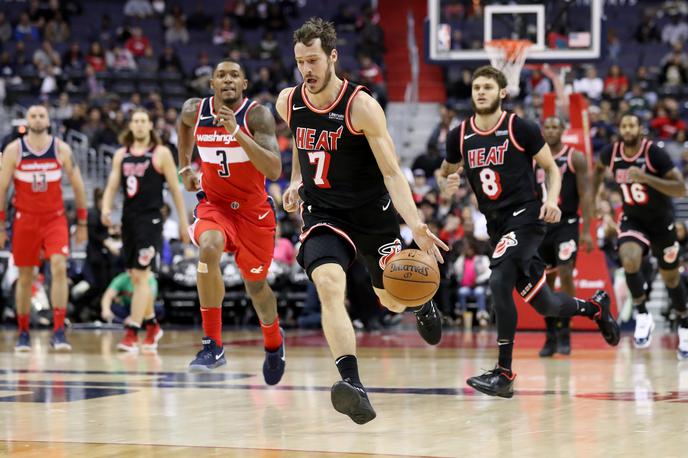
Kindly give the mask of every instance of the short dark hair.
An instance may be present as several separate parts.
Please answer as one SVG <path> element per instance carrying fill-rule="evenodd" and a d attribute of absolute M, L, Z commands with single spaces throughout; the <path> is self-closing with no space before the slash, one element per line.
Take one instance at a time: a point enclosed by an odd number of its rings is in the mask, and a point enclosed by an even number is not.
<path fill-rule="evenodd" d="M 640 116 L 632 112 L 624 112 L 619 118 L 619 125 L 623 119 L 627 117 L 633 117 L 637 119 L 638 124 L 642 126 L 642 124 Z"/>
<path fill-rule="evenodd" d="M 293 33 L 293 44 L 302 43 L 309 47 L 315 39 L 320 38 L 322 48 L 329 57 L 332 50 L 336 48 L 337 39 L 336 30 L 334 24 L 318 17 L 312 17 L 307 21 L 298 29 Z"/>
<path fill-rule="evenodd" d="M 503 89 L 507 87 L 507 80 L 505 76 L 501 71 L 496 68 L 489 65 L 480 67 L 473 72 L 471 82 L 474 82 L 477 78 L 482 77 L 488 78 L 496 81 L 500 89 Z"/>
<path fill-rule="evenodd" d="M 242 74 L 246 77 L 246 72 L 244 67 L 241 62 L 238 61 L 230 58 L 224 58 L 217 62 L 213 70 L 213 76 L 217 69 L 220 64 L 225 63 L 232 63 L 238 65 Z"/>

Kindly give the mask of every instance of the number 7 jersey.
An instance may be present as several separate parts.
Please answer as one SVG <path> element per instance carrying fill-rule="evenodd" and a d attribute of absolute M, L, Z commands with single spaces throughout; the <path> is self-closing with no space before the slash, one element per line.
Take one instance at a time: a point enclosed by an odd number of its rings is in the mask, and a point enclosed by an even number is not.
<path fill-rule="evenodd" d="M 209 202 L 228 206 L 235 201 L 243 203 L 253 203 L 264 202 L 267 198 L 265 187 L 265 176 L 257 170 L 244 150 L 233 136 L 224 127 L 214 125 L 215 116 L 214 97 L 201 99 L 198 111 L 194 134 L 195 141 L 202 161 L 201 168 L 201 187 Z M 242 132 L 252 137 L 248 124 L 248 114 L 258 103 L 245 98 L 235 113 L 235 118 Z"/>
<path fill-rule="evenodd" d="M 628 169 L 634 166 L 639 168 L 648 174 L 661 178 L 676 166 L 667 153 L 647 139 L 643 138 L 636 154 L 631 157 L 624 155 L 624 142 L 616 142 L 605 147 L 600 153 L 599 159 L 611 172 L 622 193 L 624 215 L 638 220 L 650 222 L 663 221 L 667 218 L 673 218 L 673 207 L 671 198 L 657 190 L 645 184 L 634 182 L 629 178 Z"/>

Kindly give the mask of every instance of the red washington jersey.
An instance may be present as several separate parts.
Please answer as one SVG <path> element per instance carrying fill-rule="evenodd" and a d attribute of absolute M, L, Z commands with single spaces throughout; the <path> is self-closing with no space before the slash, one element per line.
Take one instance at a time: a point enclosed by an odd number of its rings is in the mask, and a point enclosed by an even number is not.
<path fill-rule="evenodd" d="M 20 152 L 14 176 L 15 195 L 14 204 L 17 210 L 28 213 L 47 213 L 54 212 L 59 213 L 64 211 L 61 183 L 62 175 L 62 165 L 58 155 L 58 139 L 53 136 L 47 149 L 43 151 L 36 151 L 27 144 L 25 137 L 20 137 Z"/>
<path fill-rule="evenodd" d="M 220 205 L 230 205 L 230 202 L 237 200 L 245 202 L 263 202 L 268 198 L 265 189 L 265 175 L 258 171 L 236 139 L 224 127 L 213 125 L 216 115 L 213 102 L 214 97 L 202 99 L 198 110 L 194 136 L 202 162 L 201 169 L 201 187 L 209 202 Z M 239 109 L 235 111 L 236 120 L 241 130 L 247 135 L 252 136 L 247 121 L 249 111 L 258 103 L 245 98 Z"/>

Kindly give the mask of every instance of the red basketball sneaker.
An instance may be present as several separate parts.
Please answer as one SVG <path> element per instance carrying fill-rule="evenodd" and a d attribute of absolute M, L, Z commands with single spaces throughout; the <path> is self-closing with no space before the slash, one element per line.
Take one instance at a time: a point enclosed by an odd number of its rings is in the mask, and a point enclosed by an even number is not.
<path fill-rule="evenodd" d="M 138 340 L 137 335 L 135 329 L 128 327 L 126 327 L 125 335 L 118 345 L 117 344 L 117 349 L 123 351 L 134 352 L 138 351 Z"/>
<path fill-rule="evenodd" d="M 152 324 L 148 324 L 146 327 L 146 336 L 142 345 L 142 350 L 147 351 L 152 351 L 157 350 L 157 346 L 158 342 L 162 337 L 164 333 L 159 324 L 157 322 Z"/>

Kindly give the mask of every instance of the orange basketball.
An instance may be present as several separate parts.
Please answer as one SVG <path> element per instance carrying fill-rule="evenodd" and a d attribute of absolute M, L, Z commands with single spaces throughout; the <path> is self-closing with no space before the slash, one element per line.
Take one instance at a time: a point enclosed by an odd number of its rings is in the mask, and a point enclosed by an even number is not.
<path fill-rule="evenodd" d="M 436 260 L 426 252 L 415 249 L 404 249 L 390 259 L 386 264 L 383 275 L 383 282 L 384 288 L 395 300 L 404 305 L 410 307 L 422 305 L 430 300 L 439 288 L 440 276 Z"/>

